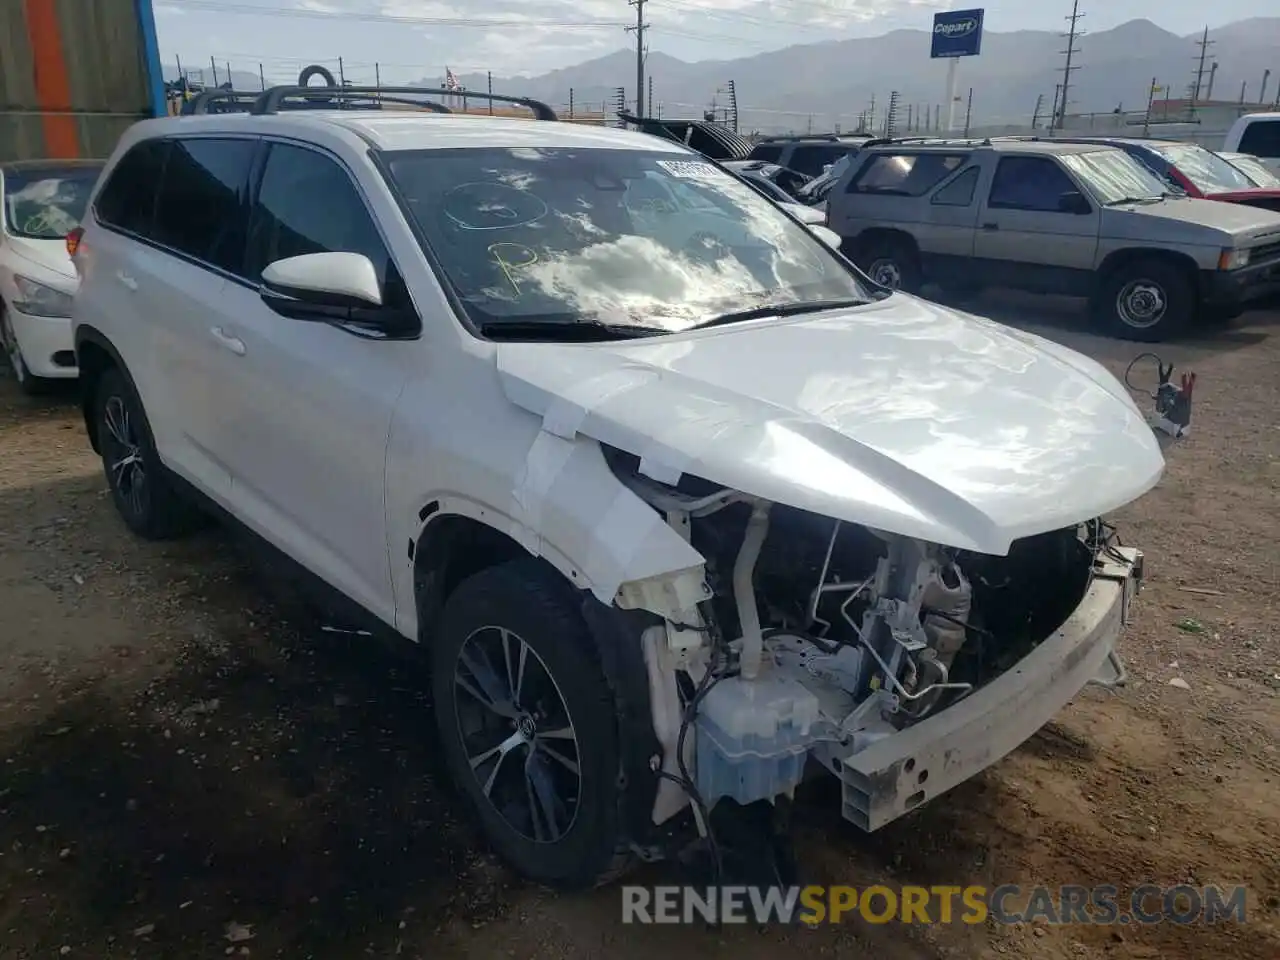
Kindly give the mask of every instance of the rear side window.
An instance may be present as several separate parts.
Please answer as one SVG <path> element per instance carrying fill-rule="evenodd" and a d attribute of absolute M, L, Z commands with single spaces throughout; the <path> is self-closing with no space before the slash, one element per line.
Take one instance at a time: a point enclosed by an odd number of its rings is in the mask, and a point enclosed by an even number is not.
<path fill-rule="evenodd" d="M 851 184 L 848 193 L 883 194 L 921 197 L 964 163 L 966 155 L 881 153 L 874 156 L 865 164 Z"/>
<path fill-rule="evenodd" d="M 94 208 L 97 219 L 103 224 L 146 237 L 151 235 L 157 188 L 163 174 L 170 141 L 155 139 L 140 142 L 126 152 L 113 169 L 95 201 Z"/>
<path fill-rule="evenodd" d="M 811 177 L 821 174 L 825 166 L 833 164 L 842 157 L 852 152 L 855 148 L 835 143 L 830 144 L 803 144 L 795 146 L 787 161 L 788 167 Z"/>
<path fill-rule="evenodd" d="M 243 271 L 248 218 L 247 201 L 248 183 L 257 141 L 246 139 L 199 138 L 173 141 L 160 186 L 153 235 L 156 242 L 204 262 L 238 274 Z"/>
<path fill-rule="evenodd" d="M 1238 148 L 1240 152 L 1268 158 L 1280 158 L 1280 120 L 1251 121 L 1243 132 Z"/>
<path fill-rule="evenodd" d="M 749 159 L 776 162 L 781 158 L 782 150 L 782 146 L 775 144 L 760 144 L 753 147 Z"/>
<path fill-rule="evenodd" d="M 249 236 L 249 277 L 257 281 L 266 265 L 280 259 L 319 252 L 351 252 L 363 254 L 372 261 L 389 304 L 404 297 L 403 285 L 371 216 L 347 171 L 330 157 L 313 150 L 277 143 L 270 146 L 251 220 Z"/>
<path fill-rule="evenodd" d="M 979 176 L 979 171 L 977 167 L 972 167 L 959 174 L 956 178 L 936 192 L 932 199 L 932 203 L 937 205 L 966 207 L 972 204 Z"/>

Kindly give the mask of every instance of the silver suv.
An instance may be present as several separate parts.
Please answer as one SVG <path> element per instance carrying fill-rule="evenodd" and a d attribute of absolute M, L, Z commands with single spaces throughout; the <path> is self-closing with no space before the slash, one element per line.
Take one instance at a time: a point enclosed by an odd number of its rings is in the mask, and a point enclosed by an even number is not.
<path fill-rule="evenodd" d="M 1200 316 L 1234 317 L 1250 302 L 1280 289 L 1280 213 L 1176 196 L 1124 152 L 1107 146 L 1011 138 L 976 141 L 903 140 L 868 147 L 859 153 L 828 198 L 828 223 L 843 239 L 843 250 L 880 284 L 913 292 L 929 281 L 954 292 L 969 293 L 986 286 L 1014 287 L 1035 292 L 1089 297 L 1097 320 L 1114 334 L 1133 340 L 1156 341 L 1174 334 Z"/>

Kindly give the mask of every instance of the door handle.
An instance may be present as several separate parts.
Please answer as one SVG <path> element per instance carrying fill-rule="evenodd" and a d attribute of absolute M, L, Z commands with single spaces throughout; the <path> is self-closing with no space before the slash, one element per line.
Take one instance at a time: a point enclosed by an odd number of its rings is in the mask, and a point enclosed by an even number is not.
<path fill-rule="evenodd" d="M 244 356 L 246 353 L 246 346 L 242 340 L 228 333 L 220 326 L 212 327 L 210 332 L 220 345 L 234 354 L 238 356 Z"/>
<path fill-rule="evenodd" d="M 122 271 L 117 271 L 116 278 L 118 282 L 131 291 L 137 291 L 138 285 L 136 280 Z"/>
<path fill-rule="evenodd" d="M 995 231 L 999 230 L 999 224 L 995 222 L 987 222 L 982 224 L 982 229 L 985 231 Z"/>

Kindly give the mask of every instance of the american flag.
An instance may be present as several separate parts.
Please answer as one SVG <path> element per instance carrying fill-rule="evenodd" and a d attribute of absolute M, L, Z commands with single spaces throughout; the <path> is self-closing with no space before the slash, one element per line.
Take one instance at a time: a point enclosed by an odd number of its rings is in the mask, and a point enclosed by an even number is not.
<path fill-rule="evenodd" d="M 456 91 L 462 89 L 456 77 L 450 68 L 446 66 L 446 76 L 444 86 L 445 90 Z"/>

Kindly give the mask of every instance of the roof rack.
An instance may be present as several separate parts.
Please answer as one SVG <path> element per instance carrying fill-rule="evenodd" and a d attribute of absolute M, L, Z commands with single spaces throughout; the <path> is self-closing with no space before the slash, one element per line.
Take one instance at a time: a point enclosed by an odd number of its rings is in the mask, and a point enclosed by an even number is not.
<path fill-rule="evenodd" d="M 839 142 L 850 139 L 867 138 L 872 136 L 866 133 L 850 132 L 846 133 L 818 133 L 763 135 L 756 138 L 757 143 L 780 142 L 809 140 L 814 140 L 832 142 Z"/>
<path fill-rule="evenodd" d="M 239 112 L 246 112 L 260 94 L 259 90 L 252 92 L 221 88 L 210 88 L 197 93 L 190 99 L 183 102 L 180 111 L 180 115 L 198 115 Z"/>
<path fill-rule="evenodd" d="M 513 96 L 436 88 L 376 86 L 319 86 L 285 85 L 273 87 L 258 95 L 248 111 L 254 115 L 272 115 L 290 107 L 283 106 L 287 100 L 299 98 L 312 104 L 325 104 L 324 109 L 379 109 L 382 102 L 401 103 L 418 107 L 435 112 L 453 113 L 446 105 L 430 101 L 410 99 L 404 95 L 425 96 L 461 96 L 526 107 L 538 121 L 558 121 L 558 116 L 550 106 L 538 100 Z M 351 106 L 350 101 L 365 102 L 368 106 Z"/>

